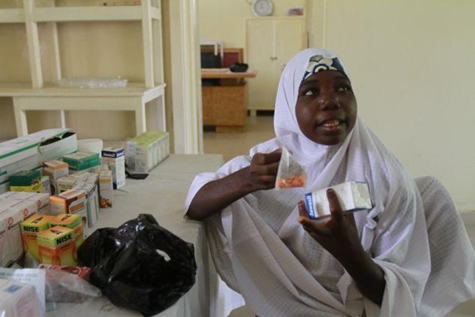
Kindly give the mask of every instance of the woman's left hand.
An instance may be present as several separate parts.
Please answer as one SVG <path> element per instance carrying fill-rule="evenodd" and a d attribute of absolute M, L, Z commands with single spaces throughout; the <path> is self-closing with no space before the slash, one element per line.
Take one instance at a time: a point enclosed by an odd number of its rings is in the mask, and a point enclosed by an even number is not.
<path fill-rule="evenodd" d="M 306 231 L 324 248 L 334 256 L 343 265 L 350 263 L 354 257 L 357 257 L 364 253 L 359 237 L 354 218 L 353 213 L 343 213 L 340 203 L 334 190 L 330 189 L 327 192 L 331 213 L 330 219 L 325 222 L 311 220 L 308 216 L 304 201 L 299 201 L 299 211 L 300 215 L 298 220 Z"/>

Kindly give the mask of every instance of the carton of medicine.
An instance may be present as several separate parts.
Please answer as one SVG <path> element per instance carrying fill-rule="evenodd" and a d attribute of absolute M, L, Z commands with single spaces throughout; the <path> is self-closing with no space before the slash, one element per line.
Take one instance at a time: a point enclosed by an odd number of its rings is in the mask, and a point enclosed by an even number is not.
<path fill-rule="evenodd" d="M 96 171 L 98 166 L 100 165 L 100 157 L 99 153 L 81 152 L 75 152 L 77 153 L 70 154 L 63 157 L 64 162 L 68 163 L 70 173 L 74 173 L 85 170 L 90 171 Z"/>
<path fill-rule="evenodd" d="M 77 266 L 77 261 L 76 246 L 74 234 L 74 230 L 70 228 L 58 226 L 56 226 L 49 229 L 44 230 L 38 233 L 37 239 L 39 248 L 40 259 L 40 263 L 45 264 L 53 264 L 60 265 Z"/>
<path fill-rule="evenodd" d="M 112 171 L 108 170 L 99 170 L 99 184 L 100 208 L 111 208 L 113 205 L 113 180 Z"/>
<path fill-rule="evenodd" d="M 342 211 L 358 211 L 372 208 L 372 204 L 367 183 L 359 183 L 352 181 L 350 181 L 313 192 L 305 194 L 305 202 L 308 214 L 311 219 L 315 219 L 328 217 L 330 214 L 330 208 L 327 196 L 327 190 L 331 188 L 334 190 L 338 198 Z"/>
<path fill-rule="evenodd" d="M 46 215 L 38 214 L 34 214 L 29 218 L 21 223 L 21 229 L 23 245 L 25 252 L 30 254 L 37 260 L 39 260 L 39 251 L 37 241 L 37 236 L 39 232 L 48 229 L 50 221 L 55 217 Z"/>
<path fill-rule="evenodd" d="M 0 279 L 0 311 L 4 317 L 21 317 L 25 316 L 32 317 L 38 317 L 42 316 L 42 307 L 39 300 L 34 285 L 22 283 L 8 279 Z"/>
<path fill-rule="evenodd" d="M 87 207 L 86 192 L 83 190 L 79 190 L 73 189 L 55 196 L 50 196 L 51 210 L 51 214 L 56 216 L 57 215 L 66 213 L 71 214 L 77 214 L 81 216 L 83 224 L 83 228 L 87 228 L 88 221 L 87 212 Z"/>
<path fill-rule="evenodd" d="M 60 192 L 57 190 L 58 186 L 57 182 L 60 178 L 68 175 L 69 173 L 69 169 L 68 164 L 62 161 L 56 160 L 51 160 L 53 161 L 48 161 L 43 164 L 43 174 L 49 177 L 50 178 L 51 194 L 52 196 Z"/>
<path fill-rule="evenodd" d="M 80 215 L 74 214 L 61 214 L 50 220 L 50 227 L 60 226 L 69 228 L 74 230 L 75 239 L 76 245 L 76 249 L 80 247 L 84 240 L 84 233 L 82 219 Z"/>
<path fill-rule="evenodd" d="M 111 147 L 102 149 L 102 164 L 107 165 L 112 172 L 113 178 L 113 183 L 114 189 L 119 189 L 125 185 L 125 152 L 123 148 Z"/>
<path fill-rule="evenodd" d="M 14 192 L 34 192 L 39 193 L 43 192 L 43 189 L 41 181 L 41 174 L 39 170 L 33 170 L 29 171 L 22 171 L 10 176 L 9 180 L 10 186 L 10 190 Z"/>

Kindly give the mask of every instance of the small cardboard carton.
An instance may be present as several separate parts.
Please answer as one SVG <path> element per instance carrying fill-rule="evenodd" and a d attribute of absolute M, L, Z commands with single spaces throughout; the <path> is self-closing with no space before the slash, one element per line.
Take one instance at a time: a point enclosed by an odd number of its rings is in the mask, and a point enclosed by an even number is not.
<path fill-rule="evenodd" d="M 83 190 L 72 189 L 56 196 L 50 196 L 51 210 L 51 214 L 56 216 L 57 215 L 66 213 L 71 214 L 79 214 L 82 218 L 83 223 L 83 227 L 85 231 L 85 235 L 88 236 L 87 226 L 88 222 L 87 207 L 87 203 L 86 192 Z"/>
<path fill-rule="evenodd" d="M 84 240 L 84 230 L 81 216 L 77 214 L 62 214 L 57 216 L 50 220 L 49 225 L 51 227 L 60 226 L 69 228 L 74 230 L 76 244 L 76 248 L 80 247 Z"/>
<path fill-rule="evenodd" d="M 126 177 L 125 172 L 125 152 L 123 148 L 110 147 L 102 149 L 102 164 L 107 165 L 112 172 L 113 178 L 113 183 L 114 189 L 118 189 L 124 186 Z"/>
<path fill-rule="evenodd" d="M 97 167 L 101 164 L 100 157 L 99 153 L 81 152 L 75 152 L 77 153 L 70 154 L 63 157 L 63 161 L 69 165 L 69 169 L 70 173 L 75 173 L 81 171 L 93 171 L 97 170 Z"/>
<path fill-rule="evenodd" d="M 112 172 L 109 170 L 99 170 L 99 184 L 100 190 L 99 194 L 100 198 L 100 208 L 111 208 L 113 205 L 113 181 Z"/>
<path fill-rule="evenodd" d="M 39 170 L 32 170 L 30 171 L 22 171 L 10 176 L 9 180 L 10 186 L 10 190 L 14 192 L 25 192 L 42 193 L 43 189 L 41 179 L 41 174 Z"/>
<path fill-rule="evenodd" d="M 33 285 L 22 283 L 7 279 L 0 279 L 0 312 L 2 312 L 1 316 L 10 317 L 39 317 L 43 315 L 41 312 L 42 311 L 41 306 L 36 293 L 35 288 Z"/>
<path fill-rule="evenodd" d="M 39 232 L 48 229 L 50 221 L 55 217 L 46 215 L 38 214 L 34 214 L 29 218 L 21 223 L 21 229 L 23 245 L 25 253 L 29 253 L 37 260 L 39 260 L 39 252 L 37 240 L 37 236 Z"/>
<path fill-rule="evenodd" d="M 57 181 L 62 177 L 67 176 L 69 173 L 69 169 L 68 164 L 62 161 L 56 160 L 51 160 L 53 161 L 48 161 L 43 164 L 43 173 L 44 175 L 50 177 L 51 195 L 59 194 Z"/>
<path fill-rule="evenodd" d="M 57 226 L 37 233 L 40 258 L 40 263 L 45 264 L 50 264 L 72 266 L 76 266 L 77 264 L 76 244 L 73 229 L 59 226 Z"/>

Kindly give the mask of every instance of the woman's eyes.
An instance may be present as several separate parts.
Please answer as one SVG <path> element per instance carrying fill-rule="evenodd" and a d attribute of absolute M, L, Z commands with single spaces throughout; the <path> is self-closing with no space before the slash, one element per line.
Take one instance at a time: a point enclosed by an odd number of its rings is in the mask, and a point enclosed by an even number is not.
<path fill-rule="evenodd" d="M 337 87 L 337 91 L 341 91 L 346 92 L 351 91 L 351 87 L 349 85 L 343 84 L 345 85 L 340 85 Z"/>
<path fill-rule="evenodd" d="M 303 94 L 304 96 L 308 96 L 317 95 L 318 93 L 318 91 L 313 89 L 309 89 L 311 90 L 304 91 Z"/>

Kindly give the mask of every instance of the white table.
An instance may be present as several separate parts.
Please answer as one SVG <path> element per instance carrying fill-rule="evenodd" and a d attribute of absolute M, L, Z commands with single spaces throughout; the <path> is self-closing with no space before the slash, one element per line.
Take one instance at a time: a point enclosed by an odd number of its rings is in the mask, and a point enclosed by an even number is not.
<path fill-rule="evenodd" d="M 194 177 L 200 172 L 217 170 L 223 163 L 222 155 L 173 155 L 153 170 L 146 180 L 135 180 L 127 179 L 127 183 L 124 189 L 115 192 L 113 208 L 102 212 L 97 227 L 117 227 L 126 221 L 134 218 L 141 213 L 151 213 L 161 225 L 186 241 L 194 244 L 196 261 L 198 267 L 195 286 L 170 308 L 157 316 L 164 317 L 207 317 L 212 316 L 221 317 L 228 314 L 235 304 L 234 298 L 235 294 L 220 280 L 215 270 L 209 253 L 203 225 L 198 222 L 183 219 L 183 207 L 188 188 Z M 101 297 L 82 304 L 61 304 L 60 309 L 47 313 L 48 317 L 72 316 L 79 317 L 104 316 L 140 316 L 140 314 L 114 306 L 107 298 Z"/>
<path fill-rule="evenodd" d="M 136 134 L 139 135 L 147 130 L 146 109 L 146 104 L 153 102 L 156 107 L 155 129 L 158 131 L 166 131 L 166 121 L 164 92 L 166 84 L 162 84 L 152 88 L 146 88 L 142 85 L 130 83 L 126 88 L 110 89 L 81 89 L 54 87 L 47 87 L 34 89 L 27 85 L 17 84 L 4 84 L 0 85 L 0 97 L 12 97 L 16 124 L 17 134 L 18 137 L 23 136 L 28 134 L 26 111 L 37 110 L 54 110 L 59 111 L 60 115 L 61 127 L 65 128 L 66 126 L 64 111 L 82 111 L 86 110 L 103 111 L 132 111 L 135 113 L 136 129 Z"/>

